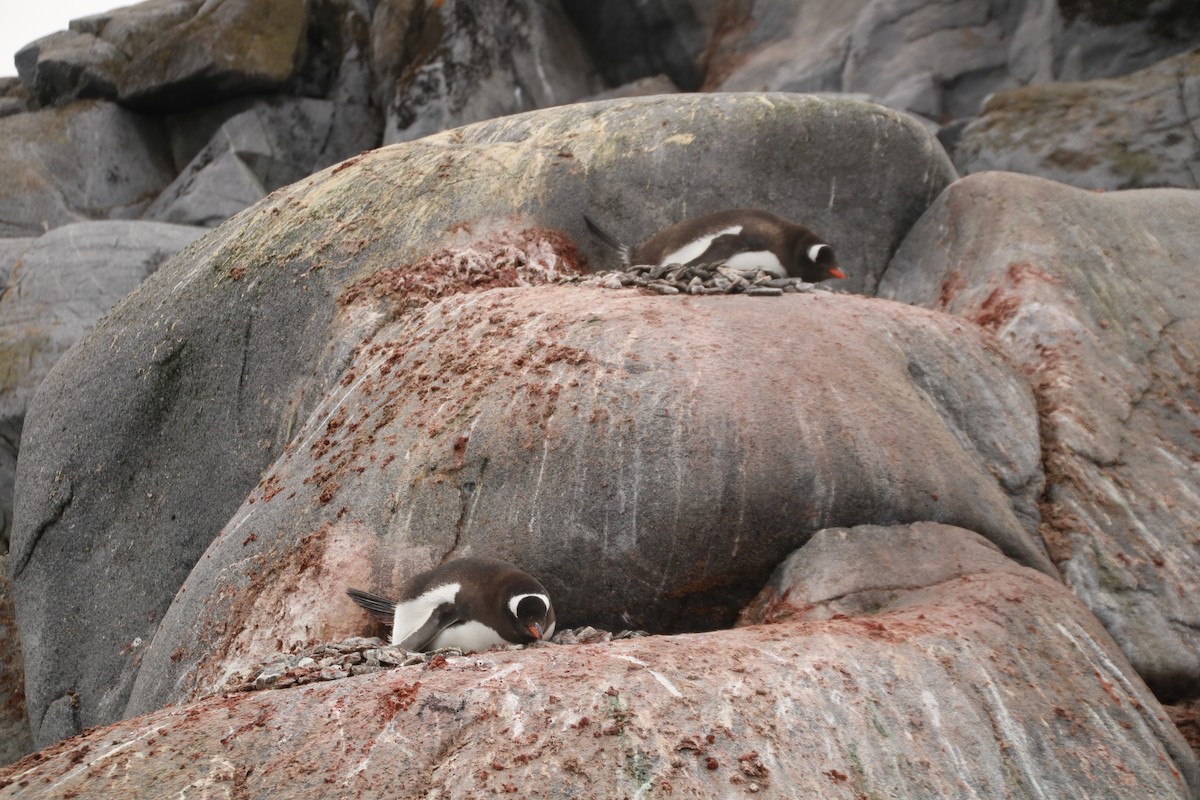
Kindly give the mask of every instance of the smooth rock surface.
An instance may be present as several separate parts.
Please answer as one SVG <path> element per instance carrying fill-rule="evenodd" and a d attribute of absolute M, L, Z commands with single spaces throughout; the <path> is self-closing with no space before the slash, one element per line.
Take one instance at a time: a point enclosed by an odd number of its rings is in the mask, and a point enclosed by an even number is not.
<path fill-rule="evenodd" d="M 450 0 L 414 7 L 406 21 L 406 42 L 414 42 L 397 74 L 381 77 L 392 90 L 386 93 L 384 143 L 409 141 L 443 130 L 504 115 L 573 102 L 594 94 L 602 87 L 583 45 L 558 3 L 511 0 Z"/>
<path fill-rule="evenodd" d="M 198 7 L 193 16 L 177 24 L 167 26 L 149 42 L 138 48 L 122 75 L 118 86 L 120 102 L 134 107 L 164 109 L 186 108 L 249 93 L 277 91 L 294 76 L 304 45 L 307 28 L 307 3 L 303 0 L 211 0 Z"/>
<path fill-rule="evenodd" d="M 994 332 L 1002 345 L 1029 374 L 1038 397 L 1048 485 L 1043 504 L 1043 537 L 1071 587 L 1103 622 L 1144 679 L 1162 699 L 1193 695 L 1200 680 L 1200 531 L 1200 385 L 1200 277 L 1195 221 L 1200 218 L 1200 192 L 1164 189 L 1099 194 L 1013 173 L 980 173 L 953 184 L 914 228 L 891 264 L 880 288 L 881 294 L 957 314 Z"/>
<path fill-rule="evenodd" d="M 74 731 L 41 732 L 41 721 L 53 703 L 78 702 L 78 729 L 120 717 L 142 654 L 131 642 L 148 642 L 184 579 L 296 432 L 340 381 L 357 345 L 390 320 L 387 311 L 346 316 L 336 299 L 351 285 L 414 262 L 453 242 L 479 240 L 493 230 L 558 229 L 577 240 L 598 266 L 613 256 L 586 234 L 580 212 L 590 209 L 632 241 L 685 216 L 729 205 L 766 206 L 820 230 L 837 245 L 852 288 L 872 284 L 869 269 L 881 269 L 909 227 L 954 175 L 946 156 L 923 128 L 902 115 L 868 104 L 784 95 L 678 96 L 603 102 L 511 117 L 371 152 L 267 198 L 195 245 L 169 271 L 157 273 L 57 364 L 26 421 L 13 542 L 17 617 L 32 638 L 26 648 L 28 706 L 39 743 Z M 79 610 L 82 631 L 43 624 L 62 603 Z M 695 159 L 717 151 L 723 156 L 703 181 L 696 179 Z"/>
<path fill-rule="evenodd" d="M 1135 74 L 1107 80 L 1066 83 L 1048 83 L 995 94 L 985 105 L 979 118 L 965 129 L 955 151 L 955 163 L 962 174 L 992 170 L 1003 170 L 1036 175 L 1083 188 L 1108 190 L 1165 186 L 1200 189 L 1200 49 L 1162 62 Z"/>
<path fill-rule="evenodd" d="M 156 120 L 123 109 L 112 103 L 90 100 L 58 108 L 0 118 L 0 173 L 9 189 L 0 194 L 0 236 L 32 236 L 69 223 L 91 219 L 135 219 L 174 176 L 161 126 Z"/>
<path fill-rule="evenodd" d="M 1055 573 L 1034 535 L 1041 476 L 1034 404 L 1025 382 L 964 323 L 897 304 L 852 296 L 656 297 L 629 291 L 544 286 L 449 298 L 364 340 L 337 389 L 314 412 L 187 579 L 144 657 L 129 708 L 135 714 L 211 692 L 231 674 L 260 662 L 277 643 L 349 636 L 363 624 L 343 595 L 346 585 L 377 587 L 384 595 L 419 571 L 463 555 L 487 553 L 519 565 L 547 586 L 561 624 L 676 632 L 727 626 L 782 558 L 815 531 L 830 526 L 932 519 L 978 530 L 1018 561 Z"/>
<path fill-rule="evenodd" d="M 169 258 L 204 232 L 197 228 L 138 221 L 80 222 L 60 227 L 36 239 L 0 240 L 0 266 L 6 266 L 4 289 L 0 299 L 0 434 L 0 540 L 7 550 L 13 504 L 13 487 L 24 416 L 37 388 L 58 359 L 84 332 Z M 3 245 L 19 242 L 10 258 Z"/>
<path fill-rule="evenodd" d="M 803 610 L 775 604 L 781 622 L 697 635 L 662 636 L 435 659 L 426 664 L 276 691 L 223 695 L 123 722 L 59 744 L 0 773 L 0 797 L 72 796 L 86 798 L 138 795 L 146 785 L 161 795 L 227 794 L 244 798 L 357 796 L 399 798 L 517 796 L 538 798 L 656 796 L 695 797 L 990 797 L 1189 798 L 1200 788 L 1200 771 L 1185 742 L 1093 616 L 1055 579 L 1016 565 L 975 534 L 949 526 L 929 525 L 824 531 L 790 560 L 808 574 L 827 575 L 867 554 L 883 556 L 836 583 L 847 596 L 888 588 L 892 596 L 867 615 L 822 620 L 805 618 Z M 946 569 L 904 572 L 914 583 L 891 585 L 896 570 L 931 557 L 948 562 Z"/>

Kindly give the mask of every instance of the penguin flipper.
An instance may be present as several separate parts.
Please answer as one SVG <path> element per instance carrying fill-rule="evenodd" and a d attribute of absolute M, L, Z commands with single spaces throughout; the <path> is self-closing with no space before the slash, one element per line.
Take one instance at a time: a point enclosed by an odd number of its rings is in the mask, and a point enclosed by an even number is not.
<path fill-rule="evenodd" d="M 392 643 L 410 652 L 424 652 L 428 645 L 446 628 L 463 620 L 456 604 L 452 602 L 444 602 L 433 609 L 423 624 L 417 629 L 405 637 L 402 641 Z"/>
<path fill-rule="evenodd" d="M 354 602 L 373 616 L 388 624 L 392 623 L 396 604 L 384 597 L 353 588 L 348 588 L 346 593 Z"/>
<path fill-rule="evenodd" d="M 697 257 L 688 262 L 687 266 L 694 266 L 704 264 L 711 264 L 725 261 L 739 253 L 763 249 L 755 241 L 741 234 L 723 234 L 712 239 L 707 249 Z"/>
<path fill-rule="evenodd" d="M 629 266 L 631 262 L 632 251 L 630 247 L 622 243 L 612 234 L 601 226 L 587 214 L 583 213 L 584 220 L 590 231 L 598 238 L 610 247 L 617 251 L 624 266 Z"/>

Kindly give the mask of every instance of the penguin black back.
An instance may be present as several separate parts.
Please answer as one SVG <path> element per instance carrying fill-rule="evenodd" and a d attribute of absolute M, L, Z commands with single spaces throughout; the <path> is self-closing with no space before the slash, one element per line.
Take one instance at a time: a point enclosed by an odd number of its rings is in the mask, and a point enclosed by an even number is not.
<path fill-rule="evenodd" d="M 508 562 L 486 557 L 467 557 L 448 562 L 415 576 L 404 585 L 397 602 L 356 589 L 347 592 L 354 601 L 378 618 L 392 621 L 392 644 L 418 651 L 454 646 L 467 650 L 480 650 L 501 643 L 528 643 L 554 635 L 555 617 L 548 593 L 537 580 Z"/>
<path fill-rule="evenodd" d="M 808 282 L 847 277 L 838 266 L 833 247 L 810 229 L 759 209 L 730 209 L 686 220 L 659 231 L 634 249 L 624 245 L 585 214 L 585 223 L 601 240 L 618 250 L 624 264 L 660 264 L 676 263 L 688 265 L 708 264 L 721 262 L 734 269 L 760 269 L 780 277 L 796 277 Z"/>

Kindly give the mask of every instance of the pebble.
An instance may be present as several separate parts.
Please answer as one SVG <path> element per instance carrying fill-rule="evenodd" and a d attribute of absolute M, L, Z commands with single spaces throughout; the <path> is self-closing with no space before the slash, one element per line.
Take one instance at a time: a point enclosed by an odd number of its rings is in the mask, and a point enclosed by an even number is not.
<path fill-rule="evenodd" d="M 353 637 L 339 642 L 319 644 L 297 653 L 283 654 L 251 670 L 250 675 L 241 674 L 233 676 L 225 687 L 225 691 L 253 691 L 283 688 L 371 673 L 393 668 L 426 665 L 436 656 L 443 658 L 463 657 L 463 651 L 458 648 L 447 648 L 429 653 L 415 653 L 385 644 L 376 637 Z M 649 635 L 643 631 L 624 630 L 616 633 L 585 626 L 560 631 L 550 640 L 553 645 L 589 644 Z M 509 645 L 504 650 L 524 649 L 522 645 Z M 544 642 L 531 646 L 547 646 Z"/>
<path fill-rule="evenodd" d="M 832 289 L 819 284 L 807 283 L 798 278 L 779 278 L 774 274 L 754 269 L 732 269 L 721 263 L 689 266 L 676 264 L 658 265 L 633 265 L 625 269 L 582 275 L 564 276 L 559 279 L 560 283 L 596 286 L 608 289 L 643 288 L 661 295 L 689 294 L 694 295 L 743 294 L 750 296 L 775 296 L 798 293 L 832 293 Z"/>

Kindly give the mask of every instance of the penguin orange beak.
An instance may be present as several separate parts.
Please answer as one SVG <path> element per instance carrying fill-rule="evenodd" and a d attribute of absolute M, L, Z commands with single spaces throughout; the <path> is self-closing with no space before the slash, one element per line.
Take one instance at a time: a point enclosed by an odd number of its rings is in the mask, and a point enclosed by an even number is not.
<path fill-rule="evenodd" d="M 537 623 L 533 623 L 527 627 L 536 640 L 541 640 L 543 637 L 543 629 L 541 625 Z"/>
<path fill-rule="evenodd" d="M 844 279 L 848 276 L 841 269 L 834 267 L 829 270 L 829 275 L 834 278 L 840 279 Z"/>

